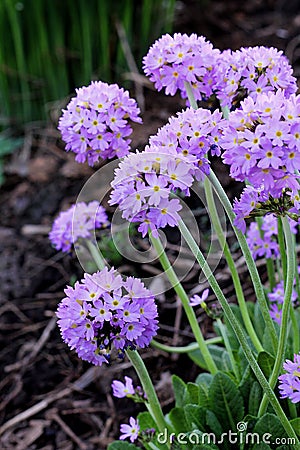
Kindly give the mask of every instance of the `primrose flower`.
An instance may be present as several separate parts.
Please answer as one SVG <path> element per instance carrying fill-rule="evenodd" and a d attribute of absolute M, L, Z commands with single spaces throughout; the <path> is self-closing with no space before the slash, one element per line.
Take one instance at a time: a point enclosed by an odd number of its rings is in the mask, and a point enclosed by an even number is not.
<path fill-rule="evenodd" d="M 143 152 L 128 155 L 119 165 L 115 172 L 115 177 L 112 183 L 113 190 L 109 204 L 118 204 L 124 218 L 130 221 L 139 223 L 139 230 L 144 237 L 150 229 L 155 234 L 158 228 L 163 228 L 167 225 L 172 227 L 178 224 L 181 207 L 178 199 L 172 198 L 178 192 L 188 196 L 194 179 L 203 179 L 209 172 L 209 161 L 207 157 L 208 152 L 214 155 L 220 153 L 218 142 L 220 134 L 219 127 L 222 119 L 220 111 L 211 112 L 201 108 L 196 111 L 189 108 L 170 119 L 168 123 L 158 131 L 156 135 L 150 137 L 149 144 Z"/>
<path fill-rule="evenodd" d="M 283 91 L 286 98 L 297 91 L 296 79 L 292 74 L 293 72 L 288 60 L 283 54 L 283 52 L 271 47 L 258 46 L 243 48 L 233 52 L 229 50 L 220 53 L 216 67 L 219 74 L 218 78 L 219 82 L 217 96 L 223 107 L 228 106 L 229 108 L 239 106 L 241 100 L 247 97 L 251 97 L 255 101 L 259 95 L 271 92 L 275 92 L 279 89 Z"/>
<path fill-rule="evenodd" d="M 147 347 L 158 329 L 157 312 L 153 294 L 145 288 L 140 279 L 138 284 L 142 294 L 132 294 L 133 276 L 125 280 L 113 269 L 109 270 L 106 268 L 91 275 L 86 273 L 80 283 L 76 282 L 74 288 L 68 286 L 65 292 L 66 296 L 59 305 L 57 312 L 58 322 L 63 340 L 68 344 L 70 348 L 75 350 L 80 358 L 96 365 L 109 362 L 112 352 L 117 353 L 119 357 L 124 357 L 124 351 L 128 348 Z M 130 390 L 130 382 L 126 386 Z"/>
<path fill-rule="evenodd" d="M 194 295 L 190 300 L 190 305 L 194 307 L 194 306 L 198 306 L 205 302 L 208 297 L 209 293 L 209 289 L 205 289 L 202 293 L 201 296 L 197 295 Z"/>
<path fill-rule="evenodd" d="M 96 200 L 89 203 L 79 202 L 71 206 L 68 210 L 61 212 L 54 222 L 49 237 L 51 242 L 57 250 L 61 250 L 68 253 L 80 238 L 86 238 L 91 239 L 92 235 L 91 233 L 96 229 L 106 227 L 109 223 L 105 210 Z"/>
<path fill-rule="evenodd" d="M 239 201 L 235 202 L 234 208 L 237 215 L 236 224 L 244 231 L 243 218 L 251 215 L 263 215 L 271 211 L 276 215 L 286 215 L 297 221 L 300 208 L 298 173 L 300 166 L 300 132 L 294 130 L 300 120 L 300 96 L 293 95 L 289 98 L 285 98 L 282 90 L 275 93 L 261 94 L 255 102 L 250 96 L 241 103 L 241 108 L 230 113 L 228 122 L 223 122 L 223 132 L 220 139 L 220 145 L 225 151 L 222 156 L 225 163 L 230 165 L 230 176 L 239 181 L 246 181 L 250 184 Z"/>
<path fill-rule="evenodd" d="M 283 280 L 278 283 L 270 293 L 268 293 L 268 298 L 271 304 L 270 305 L 270 315 L 272 319 L 280 325 L 281 324 L 282 314 L 282 307 L 283 305 L 285 292 L 284 291 L 284 284 Z M 296 301 L 298 297 L 297 293 L 295 289 L 293 289 L 292 291 L 291 300 L 293 304 Z M 294 279 L 294 285 L 296 281 Z"/>
<path fill-rule="evenodd" d="M 145 152 L 128 155 L 119 165 L 115 172 L 115 177 L 112 183 L 113 190 L 111 195 L 110 204 L 118 204 L 124 218 L 132 222 L 140 223 L 139 230 L 145 236 L 150 228 L 157 237 L 157 228 L 163 228 L 167 225 L 174 227 L 180 219 L 179 213 L 181 207 L 179 200 L 170 197 L 177 189 L 178 185 L 184 186 L 184 192 L 188 193 L 193 181 L 193 177 L 199 169 L 196 169 L 194 165 L 186 162 L 183 158 L 177 157 L 176 150 L 173 151 L 173 155 L 156 151 L 150 147 Z M 174 166 L 174 159 L 176 163 Z"/>
<path fill-rule="evenodd" d="M 73 151 L 76 155 L 75 160 L 80 163 L 87 161 L 91 167 L 101 159 L 110 159 L 116 156 L 121 157 L 129 153 L 129 145 L 131 141 L 128 137 L 132 132 L 132 129 L 128 122 L 129 119 L 135 122 L 141 123 L 141 118 L 138 116 L 140 112 L 135 100 L 129 97 L 129 93 L 115 84 L 111 85 L 100 81 L 94 81 L 89 86 L 76 89 L 76 96 L 71 100 L 59 121 L 58 128 L 62 134 L 62 138 L 66 143 L 66 151 Z"/>
<path fill-rule="evenodd" d="M 286 373 L 278 377 L 279 383 L 279 389 L 281 398 L 289 398 L 292 403 L 296 403 L 300 402 L 300 354 L 294 354 L 294 361 L 286 360 L 283 367 Z"/>
<path fill-rule="evenodd" d="M 158 92 L 164 88 L 167 95 L 175 95 L 178 90 L 183 98 L 187 98 L 184 82 L 190 83 L 196 100 L 208 98 L 214 93 L 214 89 L 217 83 L 217 78 L 216 63 L 220 54 L 219 50 L 213 48 L 213 45 L 202 36 L 175 33 L 173 37 L 168 34 L 163 36 L 154 43 L 143 60 L 144 68 L 145 73 L 155 85 Z"/>
<path fill-rule="evenodd" d="M 133 395 L 135 394 L 135 390 L 133 386 L 133 380 L 129 377 L 125 376 L 125 384 L 118 380 L 114 380 L 112 384 L 113 394 L 115 397 L 120 398 L 124 398 L 128 396 L 129 395 Z"/>
<path fill-rule="evenodd" d="M 140 429 L 138 421 L 136 420 L 132 417 L 130 417 L 129 421 L 130 425 L 126 424 L 121 424 L 120 429 L 121 434 L 119 439 L 123 440 L 127 438 L 129 438 L 131 442 L 134 442 L 138 437 L 139 431 Z"/>

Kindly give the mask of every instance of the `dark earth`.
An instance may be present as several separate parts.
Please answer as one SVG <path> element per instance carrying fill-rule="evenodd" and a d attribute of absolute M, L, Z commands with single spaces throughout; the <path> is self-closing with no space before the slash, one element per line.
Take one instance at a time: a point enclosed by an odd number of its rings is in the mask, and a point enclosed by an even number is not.
<path fill-rule="evenodd" d="M 119 437 L 119 424 L 144 409 L 128 400 L 119 400 L 112 397 L 110 385 L 112 380 L 127 375 L 137 379 L 127 360 L 106 367 L 94 368 L 78 359 L 61 340 L 56 324 L 55 311 L 67 284 L 81 278 L 82 270 L 75 257 L 54 251 L 48 239 L 48 233 L 55 215 L 75 201 L 82 187 L 94 170 L 85 165 L 75 164 L 73 155 L 65 153 L 56 125 L 60 112 L 55 110 L 48 124 L 42 127 L 28 123 L 23 130 L 24 146 L 5 162 L 6 180 L 0 191 L 0 282 L 1 286 L 0 299 L 0 449 L 33 450 L 81 450 L 106 449 L 108 444 Z M 284 50 L 294 68 L 296 76 L 300 76 L 300 6 L 298 0 L 248 0 L 247 3 L 234 0 L 224 1 L 218 0 L 196 1 L 178 2 L 174 31 L 205 35 L 216 47 L 236 49 L 242 46 L 267 45 Z M 153 348 L 141 352 L 166 412 L 173 402 L 169 374 L 176 373 L 186 381 L 194 380 L 200 370 L 187 356 L 171 355 Z M 145 81 L 144 92 L 145 102 L 144 125 L 134 127 L 133 148 L 143 148 L 149 137 L 173 114 L 184 106 L 179 97 L 171 98 L 156 92 Z M 188 325 L 173 292 L 169 291 L 159 297 L 160 327 L 157 340 L 170 345 L 186 345 L 193 339 Z M 126 259 L 117 262 L 116 255 L 110 253 L 111 263 L 117 265 L 122 273 L 127 274 L 150 276 L 161 271 L 158 262 L 139 266 Z M 216 274 L 227 297 L 231 302 L 235 301 L 229 275 L 221 258 Z M 228 178 L 226 169 L 215 161 L 215 169 L 231 198 L 241 189 Z M 235 254 L 248 300 L 253 298 L 252 289 L 240 254 L 237 250 Z M 183 283 L 188 292 L 197 292 L 198 267 L 194 266 Z M 168 249 L 169 259 L 174 259 L 178 249 L 177 236 L 170 232 Z M 214 335 L 209 319 L 199 313 L 199 320 L 206 338 Z M 204 211 L 192 200 L 191 208 L 197 211 L 199 226 L 205 228 L 207 221 Z M 146 244 L 135 234 L 133 243 L 143 249 Z M 208 301 L 214 302 L 212 294 Z"/>

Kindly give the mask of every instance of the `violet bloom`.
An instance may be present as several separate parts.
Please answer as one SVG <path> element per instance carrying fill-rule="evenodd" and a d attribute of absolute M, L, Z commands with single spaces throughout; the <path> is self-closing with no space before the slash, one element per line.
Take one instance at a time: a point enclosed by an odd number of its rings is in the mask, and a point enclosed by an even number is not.
<path fill-rule="evenodd" d="M 164 35 L 153 44 L 148 53 L 143 60 L 145 73 L 155 85 L 158 92 L 164 88 L 167 95 L 174 95 L 178 90 L 183 98 L 188 98 L 184 84 L 185 81 L 190 83 L 196 100 L 199 100 L 210 97 L 214 92 L 217 84 L 217 75 L 216 66 L 220 51 L 213 48 L 212 44 L 203 37 L 192 34 L 189 36 L 185 34 L 175 33 L 174 36 Z"/>
<path fill-rule="evenodd" d="M 121 162 L 115 172 L 115 177 L 112 183 L 113 190 L 111 195 L 110 204 L 118 204 L 124 218 L 129 221 L 139 223 L 139 230 L 144 237 L 150 229 L 155 237 L 158 228 L 163 228 L 168 225 L 172 227 L 178 224 L 181 206 L 178 200 L 170 197 L 179 192 L 185 195 L 189 195 L 193 181 L 203 179 L 209 172 L 209 161 L 207 157 L 208 152 L 215 155 L 221 153 L 218 144 L 220 136 L 219 130 L 222 117 L 219 111 L 212 112 L 202 109 L 194 110 L 190 108 L 169 119 L 168 124 L 161 128 L 156 135 L 150 137 L 149 144 L 143 152 L 129 155 Z"/>
<path fill-rule="evenodd" d="M 296 79 L 292 74 L 292 68 L 288 60 L 283 54 L 283 52 L 271 47 L 256 46 L 252 47 L 242 48 L 236 51 L 232 52 L 228 50 L 220 53 L 217 66 L 217 78 L 219 82 L 217 96 L 220 101 L 222 106 L 235 107 L 246 97 L 250 97 L 256 100 L 261 94 L 265 94 L 269 92 L 275 92 L 280 89 L 284 92 L 284 96 L 288 98 L 297 91 Z"/>
<path fill-rule="evenodd" d="M 277 216 L 288 215 L 291 219 L 298 221 L 300 210 L 298 174 L 300 167 L 300 141 L 293 139 L 293 126 L 299 122 L 300 112 L 300 96 L 293 95 L 286 99 L 282 90 L 275 93 L 262 94 L 254 101 L 250 96 L 242 102 L 240 109 L 230 113 L 229 120 L 222 123 L 223 131 L 220 140 L 220 145 L 225 151 L 222 156 L 225 163 L 230 165 L 230 175 L 238 181 L 246 181 L 250 184 L 240 200 L 235 202 L 234 209 L 237 216 L 235 224 L 244 232 L 245 226 L 243 221 L 249 214 L 261 216 L 271 212 Z M 249 197 L 249 189 L 252 189 L 253 207 L 250 208 Z"/>
<path fill-rule="evenodd" d="M 68 210 L 61 212 L 54 222 L 49 237 L 51 242 L 57 250 L 61 250 L 68 253 L 80 238 L 84 238 L 91 239 L 93 231 L 107 226 L 109 223 L 105 210 L 96 200 L 89 203 L 79 202 L 71 206 Z"/>
<path fill-rule="evenodd" d="M 118 380 L 114 380 L 112 383 L 113 395 L 118 398 L 124 398 L 128 396 L 133 395 L 135 394 L 135 390 L 133 386 L 133 380 L 129 377 L 125 376 L 125 383 L 122 383 L 122 382 Z"/>
<path fill-rule="evenodd" d="M 80 283 L 76 282 L 74 288 L 68 286 L 65 291 L 66 297 L 60 302 L 57 312 L 58 322 L 63 340 L 68 344 L 70 348 L 75 350 L 80 358 L 96 365 L 101 365 L 110 361 L 111 353 L 115 353 L 120 357 L 124 357 L 124 351 L 128 348 L 147 347 L 154 336 L 158 327 L 157 312 L 153 294 L 146 288 L 140 280 L 136 283 L 138 289 L 133 293 L 132 288 L 135 284 L 132 277 L 127 280 L 123 280 L 116 270 L 106 268 L 91 275 L 86 273 Z M 128 382 L 126 388 L 131 389 Z"/>
<path fill-rule="evenodd" d="M 300 402 L 300 354 L 294 354 L 294 361 L 286 360 L 283 367 L 286 373 L 278 377 L 279 383 L 279 389 L 281 398 L 289 398 L 292 403 L 296 403 Z"/>
<path fill-rule="evenodd" d="M 283 280 L 278 283 L 270 293 L 268 293 L 268 298 L 271 304 L 270 305 L 270 315 L 272 319 L 280 325 L 281 324 L 282 314 L 282 307 L 283 305 L 285 292 L 284 291 L 284 284 Z M 297 293 L 295 289 L 293 289 L 292 292 L 291 298 L 291 302 L 293 303 L 297 300 L 298 296 Z M 294 285 L 296 282 L 296 280 L 294 280 Z"/>
<path fill-rule="evenodd" d="M 129 421 L 130 425 L 126 424 L 121 424 L 120 429 L 121 434 L 120 437 L 121 440 L 126 440 L 124 439 L 129 438 L 132 443 L 136 440 L 137 440 L 140 428 L 137 420 L 136 420 L 132 417 L 130 417 Z"/>
<path fill-rule="evenodd" d="M 205 289 L 200 296 L 198 295 L 194 295 L 190 300 L 190 305 L 194 307 L 194 306 L 198 306 L 205 302 L 208 297 L 209 293 L 209 289 Z"/>
<path fill-rule="evenodd" d="M 110 159 L 116 157 L 121 157 L 129 153 L 130 143 L 128 136 L 132 133 L 132 129 L 128 122 L 129 119 L 135 122 L 141 123 L 141 118 L 138 116 L 140 112 L 135 100 L 129 97 L 129 93 L 115 84 L 111 85 L 100 81 L 94 81 L 89 86 L 76 89 L 76 96 L 71 100 L 59 121 L 58 128 L 62 134 L 62 138 L 66 143 L 66 151 L 72 150 L 76 155 L 76 161 L 82 163 L 87 160 L 91 167 L 101 159 Z"/>

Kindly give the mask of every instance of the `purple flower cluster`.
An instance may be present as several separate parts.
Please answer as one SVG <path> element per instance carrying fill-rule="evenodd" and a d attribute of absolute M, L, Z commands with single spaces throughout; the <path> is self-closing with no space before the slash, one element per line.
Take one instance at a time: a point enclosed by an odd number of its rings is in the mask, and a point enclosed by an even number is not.
<path fill-rule="evenodd" d="M 80 238 L 84 238 L 91 239 L 93 230 L 107 226 L 109 222 L 104 208 L 96 201 L 93 201 L 89 203 L 79 202 L 71 206 L 68 210 L 61 212 L 54 222 L 49 236 L 50 240 L 57 250 L 61 250 L 68 253 Z"/>
<path fill-rule="evenodd" d="M 292 76 L 292 68 L 283 53 L 273 47 L 269 48 L 261 46 L 254 47 L 242 48 L 233 52 L 227 50 L 221 53 L 219 57 L 217 68 L 220 74 L 218 78 L 219 82 L 217 97 L 220 99 L 221 105 L 231 107 L 239 104 L 241 100 L 248 96 L 256 100 L 261 93 L 275 92 L 279 89 L 283 90 L 286 98 L 297 91 L 296 78 Z"/>
<path fill-rule="evenodd" d="M 207 153 L 218 156 L 222 153 L 219 144 L 221 136 L 221 131 L 223 124 L 222 114 L 217 109 L 212 113 L 206 109 L 200 108 L 195 111 L 192 107 L 187 109 L 170 118 L 167 124 L 158 130 L 157 134 L 150 137 L 149 141 L 151 148 L 163 149 L 175 155 L 174 149 L 183 158 L 201 169 L 204 174 L 209 174 L 209 162 L 207 158 Z"/>
<path fill-rule="evenodd" d="M 92 275 L 86 274 L 81 282 L 76 282 L 74 288 L 68 286 L 65 292 L 66 296 L 59 305 L 57 312 L 58 322 L 63 340 L 69 345 L 71 349 L 75 349 L 79 357 L 96 365 L 109 362 L 111 353 L 115 348 L 119 357 L 123 357 L 126 348 L 147 347 L 158 329 L 157 310 L 153 295 L 138 278 L 129 277 L 124 281 L 114 268 L 110 270 L 106 268 L 101 271 L 97 272 Z"/>
<path fill-rule="evenodd" d="M 76 96 L 70 102 L 60 119 L 58 128 L 61 132 L 62 138 L 66 143 L 66 151 L 72 150 L 76 155 L 76 161 L 82 163 L 87 160 L 89 165 L 92 166 L 101 159 L 110 159 L 116 156 L 121 157 L 129 153 L 129 145 L 131 141 L 127 138 L 132 132 L 132 128 L 128 123 L 128 119 L 141 123 L 141 118 L 138 116 L 140 112 L 135 100 L 129 97 L 129 93 L 115 84 L 111 85 L 100 81 L 91 82 L 89 86 L 80 88 L 76 90 Z"/>
<path fill-rule="evenodd" d="M 110 203 L 119 205 L 124 218 L 132 222 L 140 223 L 139 231 L 145 236 L 150 228 L 154 234 L 158 228 L 163 228 L 167 225 L 176 226 L 180 218 L 178 213 L 181 207 L 178 199 L 171 198 L 178 190 L 189 196 L 189 190 L 195 178 L 199 180 L 209 173 L 209 162 L 207 158 L 208 150 L 213 154 L 219 154 L 218 142 L 220 135 L 218 124 L 221 120 L 221 114 L 217 111 L 212 114 L 207 110 L 202 109 L 194 110 L 190 108 L 169 119 L 168 124 L 161 128 L 156 135 L 150 138 L 150 145 L 146 147 L 144 152 L 131 154 L 122 161 L 115 173 L 115 177 L 112 183 L 113 190 Z"/>
<path fill-rule="evenodd" d="M 271 258 L 276 259 L 279 254 L 279 246 L 277 242 L 277 236 L 278 232 L 277 227 L 277 217 L 273 214 L 266 214 L 262 219 L 261 230 L 256 222 L 251 222 L 248 230 L 247 231 L 246 239 L 249 247 L 251 251 L 252 255 L 255 260 L 260 257 Z M 292 234 L 297 234 L 297 223 L 293 220 L 289 219 Z"/>
<path fill-rule="evenodd" d="M 282 309 L 284 298 L 284 282 L 280 281 L 275 287 L 272 292 L 268 293 L 268 298 L 270 302 L 270 315 L 274 321 L 278 323 L 279 325 L 281 324 L 282 314 Z M 291 302 L 295 302 L 298 296 L 295 290 L 292 291 Z"/>
<path fill-rule="evenodd" d="M 294 361 L 286 360 L 282 368 L 287 372 L 279 377 L 279 387 L 281 398 L 289 398 L 292 403 L 296 403 L 300 402 L 300 354 L 294 354 Z"/>
<path fill-rule="evenodd" d="M 121 424 L 120 429 L 121 434 L 120 437 L 121 440 L 126 440 L 124 439 L 129 438 L 131 442 L 133 442 L 137 439 L 139 434 L 140 428 L 138 421 L 139 420 L 135 420 L 132 416 L 129 420 L 130 425 L 126 424 Z"/>
<path fill-rule="evenodd" d="M 173 37 L 168 34 L 163 36 L 153 44 L 148 53 L 143 60 L 145 73 L 155 85 L 158 92 L 164 88 L 167 95 L 173 95 L 179 90 L 183 98 L 187 98 L 184 82 L 190 83 L 196 100 L 209 97 L 214 93 L 214 89 L 217 83 L 217 61 L 220 54 L 219 50 L 213 48 L 212 44 L 203 37 L 195 34 L 190 35 L 175 33 Z"/>
<path fill-rule="evenodd" d="M 263 208 L 262 204 L 271 201 L 273 209 L 268 207 L 267 211 L 279 214 L 290 213 L 290 217 L 294 218 L 292 214 L 298 214 L 300 205 L 299 186 L 297 172 L 300 168 L 300 96 L 291 95 L 287 100 L 281 90 L 274 93 L 260 94 L 255 103 L 250 96 L 242 102 L 240 109 L 230 113 L 229 120 L 223 123 L 223 131 L 220 141 L 220 145 L 225 151 L 222 156 L 225 163 L 230 165 L 230 175 L 238 181 L 247 181 L 251 183 L 245 190 L 239 202 L 235 202 L 234 210 L 237 216 L 236 224 L 244 231 L 243 218 L 249 215 L 253 209 L 258 207 Z"/>

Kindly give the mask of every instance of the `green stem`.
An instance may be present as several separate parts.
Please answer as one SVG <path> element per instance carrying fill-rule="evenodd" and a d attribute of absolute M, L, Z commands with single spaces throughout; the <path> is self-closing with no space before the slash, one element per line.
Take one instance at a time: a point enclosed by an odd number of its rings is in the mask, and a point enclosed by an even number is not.
<path fill-rule="evenodd" d="M 264 375 L 255 358 L 251 349 L 248 344 L 246 335 L 238 320 L 231 309 L 224 295 L 204 257 L 193 237 L 181 219 L 178 225 L 182 235 L 192 251 L 212 288 L 229 322 L 235 333 L 247 360 L 257 379 L 264 391 L 275 412 L 280 420 L 285 430 L 289 436 L 294 438 L 298 449 L 300 449 L 300 443 L 294 430 L 284 412 L 273 390 Z"/>
<path fill-rule="evenodd" d="M 105 261 L 100 252 L 97 245 L 90 241 L 91 240 L 86 239 L 85 242 L 85 243 L 93 258 L 99 270 L 103 270 L 106 266 L 106 265 Z"/>
<path fill-rule="evenodd" d="M 228 245 L 226 241 L 220 221 L 219 216 L 217 212 L 213 195 L 212 186 L 207 177 L 204 182 L 205 193 L 211 220 L 219 241 L 231 273 L 232 278 L 235 289 L 238 302 L 243 320 L 247 331 L 257 351 L 260 352 L 264 350 L 257 336 L 254 328 L 252 324 L 244 297 L 243 290 L 237 270 Z"/>
<path fill-rule="evenodd" d="M 283 275 L 284 285 L 286 284 L 287 266 L 287 255 L 284 240 L 283 224 L 281 219 L 279 216 L 277 220 L 278 226 L 278 241 L 280 252 L 282 267 Z"/>
<path fill-rule="evenodd" d="M 191 85 L 189 82 L 184 82 L 184 84 L 187 94 L 190 104 L 190 106 L 194 109 L 198 109 L 198 106 L 193 93 Z"/>
<path fill-rule="evenodd" d="M 190 304 L 189 299 L 176 274 L 169 261 L 162 244 L 159 238 L 154 238 L 149 231 L 149 237 L 152 244 L 156 251 L 161 264 L 173 288 L 181 301 L 200 350 L 206 363 L 208 370 L 213 374 L 217 373 L 217 368 L 208 348 L 203 336 L 200 328 L 194 311 Z"/>
<path fill-rule="evenodd" d="M 270 287 L 270 291 L 272 291 L 274 288 L 276 284 L 276 279 L 275 275 L 274 262 L 272 258 L 266 258 L 266 264 L 268 276 L 269 283 Z M 262 217 L 258 217 L 257 216 L 256 221 L 258 225 L 260 236 L 263 240 L 264 238 L 264 233 L 261 227 L 262 227 L 263 221 Z"/>
<path fill-rule="evenodd" d="M 222 323 L 221 319 L 217 318 L 217 323 L 223 339 L 224 341 L 225 347 L 228 353 L 231 363 L 233 371 L 237 380 L 239 381 L 240 378 L 238 369 L 234 357 L 229 340 L 228 339 L 227 333 L 223 323 Z"/>
<path fill-rule="evenodd" d="M 195 350 L 199 349 L 199 345 L 197 342 L 189 344 L 190 345 L 185 346 L 175 347 L 163 344 L 153 339 L 152 338 L 151 345 L 152 346 L 160 350 L 162 350 L 169 353 L 176 353 L 181 354 L 191 352 Z M 222 343 L 223 339 L 219 337 L 216 337 L 205 340 L 206 345 L 217 344 Z"/>
<path fill-rule="evenodd" d="M 258 271 L 249 248 L 244 234 L 237 228 L 233 224 L 235 217 L 231 204 L 223 188 L 215 174 L 210 169 L 210 175 L 208 176 L 228 216 L 238 240 L 246 262 L 253 284 L 255 292 L 266 327 L 269 331 L 274 349 L 276 349 L 278 344 L 278 339 L 274 324 L 270 316 L 267 302 L 265 296 L 263 287 L 259 276 Z"/>
<path fill-rule="evenodd" d="M 273 370 L 269 380 L 269 384 L 273 390 L 275 386 L 282 367 L 285 354 L 286 344 L 288 331 L 289 315 L 291 304 L 291 299 L 293 288 L 295 264 L 295 252 L 294 243 L 287 217 L 282 217 L 282 226 L 278 228 L 278 238 L 280 233 L 285 234 L 279 238 L 283 241 L 280 245 L 284 245 L 284 237 L 285 239 L 285 254 L 290 255 L 286 260 L 286 278 L 284 300 L 282 310 L 282 316 L 280 330 L 279 341 Z M 258 415 L 260 417 L 265 413 L 268 403 L 268 398 L 264 394 Z M 280 250 L 283 250 L 282 246 Z"/>
<path fill-rule="evenodd" d="M 164 432 L 166 428 L 168 428 L 158 399 L 150 377 L 147 369 L 139 353 L 135 350 L 126 350 L 126 353 L 133 366 L 134 367 L 139 378 L 147 398 L 147 402 L 146 404 L 151 415 L 153 419 L 157 425 L 160 432 Z"/>

